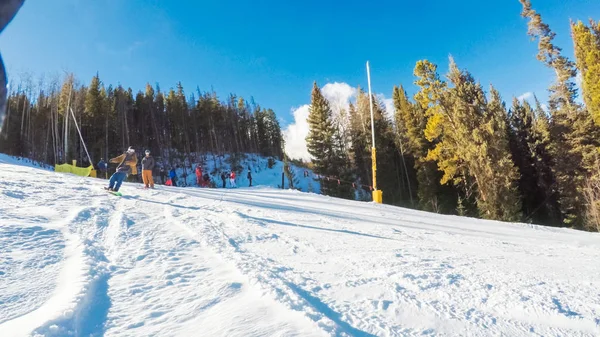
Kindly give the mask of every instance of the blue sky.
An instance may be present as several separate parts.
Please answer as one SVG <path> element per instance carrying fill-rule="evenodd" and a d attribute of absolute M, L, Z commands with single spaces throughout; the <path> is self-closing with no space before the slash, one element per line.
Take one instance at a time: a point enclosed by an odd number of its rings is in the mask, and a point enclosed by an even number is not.
<path fill-rule="evenodd" d="M 412 93 L 412 71 L 416 60 L 427 59 L 438 64 L 442 74 L 446 72 L 448 55 L 452 54 L 461 68 L 467 68 L 484 85 L 495 84 L 506 101 L 530 91 L 544 98 L 553 74 L 535 59 L 536 46 L 526 34 L 526 21 L 520 17 L 521 6 L 517 0 L 502 0 L 342 1 L 256 1 L 62 0 L 27 0 L 20 13 L 0 37 L 0 48 L 10 75 L 17 76 L 26 70 L 37 76 L 73 72 L 86 84 L 97 71 L 105 83 L 120 84 L 141 90 L 146 82 L 159 83 L 164 91 L 181 81 L 189 95 L 198 85 L 202 91 L 214 88 L 221 98 L 232 92 L 248 98 L 252 95 L 261 106 L 273 108 L 285 124 L 293 122 L 292 110 L 309 102 L 312 82 L 316 80 L 322 86 L 328 83 L 343 82 L 353 86 L 366 86 L 365 61 L 370 60 L 374 91 L 390 97 L 393 85 L 404 84 Z M 600 0 L 533 0 L 533 5 L 557 34 L 557 44 L 572 56 L 572 43 L 569 36 L 569 19 L 600 19 Z"/>

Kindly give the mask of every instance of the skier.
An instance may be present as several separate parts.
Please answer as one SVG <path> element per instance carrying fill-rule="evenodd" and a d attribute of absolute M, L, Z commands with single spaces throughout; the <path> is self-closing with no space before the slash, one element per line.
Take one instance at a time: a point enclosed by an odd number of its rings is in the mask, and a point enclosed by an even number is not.
<path fill-rule="evenodd" d="M 235 178 L 236 180 L 236 175 L 234 170 L 232 170 L 230 176 L 230 183 L 232 188 L 237 188 L 236 183 Z"/>
<path fill-rule="evenodd" d="M 227 176 L 225 172 L 222 172 L 220 178 L 221 176 L 222 182 L 222 188 L 226 188 L 226 178 Z"/>
<path fill-rule="evenodd" d="M 106 190 L 111 191 L 118 192 L 123 181 L 127 178 L 128 174 L 136 169 L 137 161 L 137 157 L 133 148 L 129 147 L 127 151 L 121 155 L 115 158 L 109 160 L 110 163 L 119 163 L 115 173 L 111 176 L 108 187 L 105 187 Z"/>
<path fill-rule="evenodd" d="M 166 184 L 166 173 L 164 167 L 161 167 L 160 170 L 159 174 L 161 179 L 161 183 L 164 184 Z"/>
<path fill-rule="evenodd" d="M 203 176 L 202 172 L 202 168 L 198 164 L 195 171 L 197 179 L 197 184 L 199 187 L 204 185 L 202 179 Z"/>
<path fill-rule="evenodd" d="M 172 184 L 172 186 L 177 186 L 177 176 L 176 169 L 174 168 L 172 168 L 169 173 L 169 176 L 171 180 Z M 179 168 L 179 166 L 176 166 L 176 168 Z"/>
<path fill-rule="evenodd" d="M 142 174 L 143 182 L 145 186 L 145 188 L 150 188 L 154 189 L 154 183 L 152 173 L 155 165 L 155 161 L 154 159 L 150 154 L 150 150 L 146 150 L 145 153 L 146 156 L 142 159 Z"/>
<path fill-rule="evenodd" d="M 100 162 L 98 162 L 97 166 L 99 171 L 102 173 L 104 173 L 105 179 L 107 179 L 107 163 L 101 158 Z"/>
<path fill-rule="evenodd" d="M 249 187 L 252 187 L 252 176 L 250 167 L 248 167 L 248 170 L 247 177 L 249 181 Z"/>

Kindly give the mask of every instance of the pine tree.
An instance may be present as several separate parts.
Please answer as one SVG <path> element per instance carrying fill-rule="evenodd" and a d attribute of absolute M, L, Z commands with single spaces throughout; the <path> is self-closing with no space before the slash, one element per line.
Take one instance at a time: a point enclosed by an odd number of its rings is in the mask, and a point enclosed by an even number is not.
<path fill-rule="evenodd" d="M 354 190 L 349 182 L 354 181 L 354 174 L 350 158 L 346 149 L 341 129 L 336 129 L 334 136 L 334 165 L 337 169 L 337 175 L 343 183 L 339 183 L 333 195 L 341 198 L 350 199 L 354 199 L 355 195 Z"/>
<path fill-rule="evenodd" d="M 417 61 L 414 71 L 416 79 L 415 84 L 421 89 L 415 95 L 414 116 L 413 120 L 414 129 L 410 137 L 416 158 L 416 162 L 418 186 L 418 194 L 420 205 L 423 210 L 445 213 L 452 213 L 457 206 L 457 194 L 463 201 L 464 213 L 469 215 L 467 201 L 471 197 L 465 193 L 461 196 L 459 191 L 445 181 L 441 170 L 439 170 L 436 161 L 429 157 L 429 152 L 434 150 L 436 145 L 440 140 L 440 134 L 438 128 L 442 117 L 441 113 L 444 108 L 442 98 L 447 90 L 447 85 L 438 75 L 436 65 L 426 60 Z"/>
<path fill-rule="evenodd" d="M 308 152 L 312 156 L 316 174 L 325 175 L 329 174 L 332 169 L 330 166 L 333 155 L 333 142 L 334 130 L 331 124 L 331 110 L 328 102 L 322 94 L 316 82 L 314 82 L 312 91 L 311 102 L 308 119 L 309 129 L 309 133 L 306 139 Z"/>
<path fill-rule="evenodd" d="M 535 118 L 533 110 L 526 100 L 522 104 L 514 97 L 509 116 L 509 141 L 512 157 L 520 173 L 519 184 L 519 191 L 523 198 L 523 210 L 524 216 L 529 217 L 533 215 L 533 212 L 537 211 L 538 205 L 545 197 L 542 190 L 538 189 L 538 176 L 535 165 L 536 159 L 534 150 L 535 146 L 535 137 L 533 131 L 533 125 Z"/>
<path fill-rule="evenodd" d="M 571 27 L 575 50 L 576 64 L 581 74 L 583 97 L 589 112 L 592 116 L 596 124 L 600 126 L 600 22 L 595 22 L 591 19 L 589 28 L 580 21 L 576 23 L 571 22 Z"/>
<path fill-rule="evenodd" d="M 306 139 L 308 152 L 313 157 L 314 172 L 319 175 L 324 177 L 321 182 L 321 192 L 327 195 L 350 198 L 352 194 L 348 186 L 342 186 L 341 181 L 338 184 L 338 179 L 349 179 L 349 169 L 348 160 L 342 148 L 338 132 L 335 129 L 332 124 L 332 112 L 328 102 L 315 82 L 313 85 L 308 121 L 309 127 L 309 133 Z"/>
<path fill-rule="evenodd" d="M 488 103 L 481 88 L 467 71 L 460 71 L 451 58 L 448 78 L 454 86 L 440 97 L 440 108 L 431 116 L 425 133 L 431 141 L 437 138 L 438 142 L 433 150 L 429 152 L 428 158 L 436 161 L 439 167 L 444 173 L 442 183 L 451 182 L 462 187 L 467 197 L 474 192 L 480 216 L 484 218 L 509 221 L 518 220 L 520 204 L 514 185 L 517 175 L 510 156 L 506 137 L 507 133 L 502 103 L 496 91 L 492 89 L 492 98 Z"/>
<path fill-rule="evenodd" d="M 541 15 L 531 8 L 531 0 L 519 0 L 523 6 L 522 16 L 529 19 L 528 28 L 528 34 L 533 38 L 539 39 L 537 59 L 542 62 L 555 71 L 556 77 L 556 83 L 551 86 L 549 90 L 551 94 L 550 101 L 550 109 L 564 114 L 570 114 L 576 111 L 575 99 L 577 95 L 575 84 L 572 80 L 576 75 L 575 64 L 561 54 L 562 50 L 552 43 L 556 35 L 549 26 L 542 21 Z"/>
<path fill-rule="evenodd" d="M 359 185 L 372 185 L 371 180 L 371 156 L 370 143 L 366 129 L 366 124 L 364 116 L 354 104 L 349 104 L 349 111 L 350 123 L 349 132 L 351 144 L 350 151 L 350 160 L 354 169 Z M 363 104 L 362 96 L 358 95 L 357 104 Z M 359 191 L 359 195 L 363 195 L 367 191 Z M 369 188 L 369 192 L 368 200 L 371 200 L 371 193 Z"/>
<path fill-rule="evenodd" d="M 487 113 L 484 117 L 487 123 L 479 126 L 483 142 L 487 144 L 478 150 L 479 159 L 476 163 L 482 170 L 482 187 L 478 182 L 479 191 L 482 201 L 486 202 L 486 207 L 482 207 L 478 200 L 478 207 L 484 211 L 489 218 L 510 221 L 520 220 L 521 214 L 521 196 L 518 192 L 517 182 L 519 177 L 518 171 L 514 164 L 510 150 L 508 134 L 507 111 L 498 91 L 492 86 L 490 92 L 490 99 L 487 105 Z M 489 200 L 483 200 L 482 192 L 489 188 L 488 194 Z M 489 184 L 490 180 L 494 184 Z"/>
<path fill-rule="evenodd" d="M 523 6 L 522 16 L 529 19 L 529 35 L 539 40 L 539 50 L 538 59 L 554 70 L 556 77 L 556 83 L 551 86 L 549 90 L 551 94 L 549 103 L 549 107 L 551 116 L 549 128 L 549 132 L 551 143 L 548 149 L 552 158 L 555 158 L 552 168 L 556 183 L 556 188 L 559 200 L 562 221 L 564 225 L 583 229 L 585 226 L 583 214 L 585 213 L 584 186 L 588 177 L 597 166 L 596 157 L 598 140 L 595 136 L 598 132 L 597 127 L 593 126 L 591 115 L 576 103 L 577 91 L 573 79 L 576 74 L 575 64 L 561 54 L 561 49 L 553 44 L 555 35 L 542 20 L 540 14 L 531 8 L 530 0 L 520 0 Z"/>
<path fill-rule="evenodd" d="M 440 212 L 448 212 L 450 207 L 445 207 L 439 203 L 439 193 L 441 192 L 439 184 L 440 175 L 434 162 L 426 160 L 428 150 L 432 148 L 430 143 L 425 137 L 424 132 L 427 121 L 424 110 L 420 103 L 414 104 L 410 102 L 403 88 L 394 87 L 393 99 L 396 111 L 395 117 L 399 142 L 405 144 L 403 150 L 410 156 L 406 161 L 413 164 L 413 170 L 406 170 L 409 174 L 411 186 L 417 186 L 417 195 L 421 209 L 429 211 Z"/>
<path fill-rule="evenodd" d="M 421 152 L 423 148 L 420 143 L 421 140 L 425 140 L 422 131 L 424 127 L 425 120 L 421 109 L 417 109 L 415 105 L 410 102 L 403 87 L 397 87 L 395 86 L 393 90 L 393 98 L 395 113 L 394 112 L 396 144 L 400 150 L 402 162 L 402 178 L 407 180 L 403 182 L 403 188 L 408 192 L 412 207 L 416 206 L 413 200 L 413 193 L 418 185 L 416 176 L 418 171 L 417 167 L 416 158 L 424 157 Z"/>
<path fill-rule="evenodd" d="M 556 180 L 552 168 L 555 164 L 551 154 L 552 141 L 550 137 L 550 122 L 547 114 L 542 107 L 538 99 L 534 96 L 535 101 L 534 118 L 532 126 L 532 130 L 534 141 L 533 148 L 530 144 L 530 151 L 532 151 L 535 159 L 535 168 L 537 175 L 537 186 L 543 193 L 543 198 L 538 201 L 537 209 L 533 210 L 534 215 L 540 218 L 544 224 L 556 225 L 562 224 L 562 220 L 558 198 L 558 193 Z"/>

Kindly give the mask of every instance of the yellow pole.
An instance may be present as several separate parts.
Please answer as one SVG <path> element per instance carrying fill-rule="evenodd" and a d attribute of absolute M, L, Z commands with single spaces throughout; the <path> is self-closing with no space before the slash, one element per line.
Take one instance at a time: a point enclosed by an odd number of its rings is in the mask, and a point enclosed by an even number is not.
<path fill-rule="evenodd" d="M 375 137 L 374 118 L 372 96 L 371 88 L 370 71 L 369 63 L 367 60 L 367 72 L 368 78 L 369 98 L 371 118 L 372 134 L 372 167 L 373 189 L 373 201 L 377 203 L 382 203 L 382 191 L 377 190 L 377 184 L 376 173 L 377 169 L 376 152 Z"/>
<path fill-rule="evenodd" d="M 377 169 L 376 156 L 376 149 L 374 146 L 372 149 L 372 172 L 373 188 L 376 192 L 377 188 L 377 181 L 376 177 L 377 177 L 376 173 Z"/>

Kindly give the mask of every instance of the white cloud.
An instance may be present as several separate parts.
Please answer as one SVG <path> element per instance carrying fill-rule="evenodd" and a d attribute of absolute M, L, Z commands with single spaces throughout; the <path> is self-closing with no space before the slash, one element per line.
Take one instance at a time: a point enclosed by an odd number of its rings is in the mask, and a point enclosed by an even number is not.
<path fill-rule="evenodd" d="M 350 103 L 355 101 L 357 92 L 357 89 L 352 87 L 346 83 L 334 82 L 336 83 L 327 83 L 321 90 L 324 96 L 328 101 L 331 107 L 333 124 L 343 130 L 347 130 L 350 126 L 349 109 Z"/>
<path fill-rule="evenodd" d="M 307 150 L 305 140 L 309 130 L 307 120 L 309 113 L 309 104 L 307 104 L 291 110 L 294 117 L 294 122 L 289 125 L 284 131 L 285 145 L 285 151 L 290 158 L 301 159 L 308 161 L 312 158 Z M 321 90 L 325 98 L 329 101 L 332 111 L 334 120 L 342 127 L 347 127 L 349 124 L 348 112 L 350 103 L 356 101 L 357 90 L 346 83 L 333 82 L 335 83 L 327 83 Z M 386 114 L 388 117 L 393 116 L 394 109 L 392 99 L 386 99 L 382 93 L 376 96 L 385 104 Z"/>
<path fill-rule="evenodd" d="M 377 98 L 383 103 L 385 111 L 384 112 L 385 116 L 392 121 L 394 121 L 394 116 L 395 110 L 392 98 L 385 98 L 385 94 L 379 94 L 378 93 Z"/>
<path fill-rule="evenodd" d="M 533 98 L 533 93 L 531 92 L 527 92 L 523 94 L 517 98 L 520 101 L 528 100 L 532 98 Z"/>
<path fill-rule="evenodd" d="M 329 102 L 332 109 L 334 113 L 338 112 L 343 109 L 348 110 L 349 103 L 356 97 L 357 89 L 352 87 L 346 83 L 340 83 L 336 82 L 326 84 L 321 90 L 324 96 Z"/>
<path fill-rule="evenodd" d="M 290 124 L 284 131 L 285 143 L 285 151 L 290 158 L 297 159 L 310 160 L 310 155 L 307 150 L 305 138 L 308 134 L 309 130 L 308 122 L 307 121 L 309 113 L 309 104 L 300 107 L 293 111 L 294 123 Z"/>

